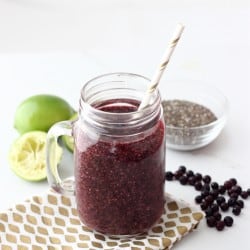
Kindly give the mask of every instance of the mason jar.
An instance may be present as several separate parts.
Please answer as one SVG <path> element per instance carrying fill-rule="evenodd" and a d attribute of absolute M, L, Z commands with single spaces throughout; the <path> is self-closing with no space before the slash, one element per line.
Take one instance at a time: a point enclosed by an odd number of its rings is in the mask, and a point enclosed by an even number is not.
<path fill-rule="evenodd" d="M 165 153 L 165 127 L 159 90 L 154 91 L 150 97 L 148 106 L 138 111 L 139 104 L 145 93 L 149 81 L 146 77 L 129 73 L 113 73 L 99 76 L 87 82 L 83 87 L 81 91 L 78 119 L 74 121 L 66 121 L 55 124 L 48 133 L 47 148 L 48 181 L 52 188 L 58 192 L 65 194 L 75 195 L 77 209 L 81 222 L 90 228 L 99 232 L 110 235 L 135 235 L 149 230 L 159 219 L 163 213 L 164 207 Z M 61 135 L 72 135 L 74 139 L 74 164 L 68 166 L 74 168 L 74 175 L 67 178 L 61 179 L 60 169 L 55 164 L 55 144 Z"/>

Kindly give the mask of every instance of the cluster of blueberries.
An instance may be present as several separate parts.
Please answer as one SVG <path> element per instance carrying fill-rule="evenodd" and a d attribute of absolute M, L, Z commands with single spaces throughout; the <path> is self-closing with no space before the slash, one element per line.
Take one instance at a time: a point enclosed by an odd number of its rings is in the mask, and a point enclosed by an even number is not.
<path fill-rule="evenodd" d="M 221 212 L 225 212 L 232 208 L 232 213 L 237 216 L 241 213 L 241 211 L 244 207 L 244 201 L 241 199 L 247 199 L 250 195 L 250 188 L 247 190 L 243 190 L 235 178 L 232 178 L 226 181 L 225 181 L 223 185 L 219 185 L 217 182 L 213 182 L 211 177 L 208 175 L 203 175 L 199 173 L 195 173 L 191 170 L 187 170 L 185 166 L 181 166 L 174 172 L 168 171 L 164 174 L 167 181 L 177 180 L 183 185 L 192 185 L 195 189 L 201 193 L 195 197 L 195 202 L 200 205 L 201 209 L 205 212 L 207 225 L 210 227 L 215 227 L 218 231 L 222 231 L 225 226 L 230 227 L 233 225 L 233 218 L 230 216 L 225 216 L 223 219 Z"/>

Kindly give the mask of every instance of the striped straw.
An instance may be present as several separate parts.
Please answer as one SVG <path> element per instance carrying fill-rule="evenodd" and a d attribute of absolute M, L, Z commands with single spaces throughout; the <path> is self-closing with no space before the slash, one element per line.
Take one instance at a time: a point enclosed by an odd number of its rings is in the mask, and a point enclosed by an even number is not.
<path fill-rule="evenodd" d="M 151 93 L 153 93 L 157 87 L 159 83 L 165 69 L 169 62 L 175 48 L 179 40 L 184 29 L 184 27 L 182 24 L 178 24 L 171 40 L 162 58 L 162 60 L 153 77 L 150 83 L 138 109 L 139 110 L 143 109 L 144 108 L 148 105 L 150 98 Z"/>

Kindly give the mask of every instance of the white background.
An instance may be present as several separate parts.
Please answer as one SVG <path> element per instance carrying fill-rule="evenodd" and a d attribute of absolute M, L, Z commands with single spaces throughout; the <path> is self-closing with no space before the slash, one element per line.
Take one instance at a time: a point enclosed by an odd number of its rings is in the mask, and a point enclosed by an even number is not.
<path fill-rule="evenodd" d="M 66 99 L 77 109 L 80 90 L 85 81 L 99 74 L 117 71 L 133 72 L 151 77 L 160 58 L 177 23 L 182 22 L 187 27 L 161 82 L 161 92 L 167 91 L 167 83 L 171 80 L 200 80 L 217 86 L 228 98 L 230 105 L 229 119 L 225 128 L 217 140 L 205 148 L 191 152 L 178 152 L 166 149 L 166 169 L 175 170 L 181 163 L 198 172 L 211 174 L 215 180 L 222 182 L 230 177 L 236 177 L 244 188 L 250 188 L 250 167 L 249 163 L 250 145 L 250 86 L 250 8 L 248 0 L 147 0 L 0 0 L 0 148 L 0 212 L 34 194 L 43 194 L 48 188 L 47 183 L 28 183 L 15 176 L 9 168 L 7 157 L 10 145 L 18 135 L 13 126 L 14 113 L 17 106 L 22 100 L 31 95 L 43 93 L 56 94 Z M 250 199 L 245 202 L 246 207 L 240 216 L 235 219 L 235 226 L 220 233 L 207 227 L 204 220 L 198 230 L 174 246 L 176 250 L 221 249 L 226 250 L 249 249 L 247 242 L 250 223 Z M 193 204 L 193 198 L 196 194 L 194 190 L 188 187 L 183 187 L 176 183 L 167 183 L 166 191 Z"/>

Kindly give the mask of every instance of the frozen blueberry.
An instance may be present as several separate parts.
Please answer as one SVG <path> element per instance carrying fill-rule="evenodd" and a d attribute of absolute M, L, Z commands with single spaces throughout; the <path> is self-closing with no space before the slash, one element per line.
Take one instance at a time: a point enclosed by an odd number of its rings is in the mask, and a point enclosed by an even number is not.
<path fill-rule="evenodd" d="M 236 203 L 237 199 L 233 198 L 229 198 L 228 201 L 228 205 L 229 207 L 233 207 Z"/>
<path fill-rule="evenodd" d="M 210 185 L 206 183 L 203 185 L 202 191 L 206 191 L 204 190 L 209 191 L 210 191 Z"/>
<path fill-rule="evenodd" d="M 209 184 L 211 181 L 211 177 L 209 175 L 205 175 L 206 176 L 203 176 L 202 180 L 204 181 L 202 182 Z"/>
<path fill-rule="evenodd" d="M 230 188 L 233 186 L 231 182 L 232 181 L 227 180 L 229 181 L 224 182 L 224 186 L 226 190 L 232 189 Z"/>
<path fill-rule="evenodd" d="M 227 227 L 231 227 L 233 224 L 233 218 L 230 216 L 225 216 L 224 221 L 224 222 Z"/>
<path fill-rule="evenodd" d="M 200 205 L 201 208 L 204 212 L 208 207 L 208 203 L 205 201 L 203 201 Z"/>
<path fill-rule="evenodd" d="M 250 197 L 250 187 L 249 189 L 247 189 L 248 194 Z"/>
<path fill-rule="evenodd" d="M 229 181 L 231 182 L 232 186 L 235 186 L 237 184 L 237 180 L 235 178 L 231 178 Z"/>
<path fill-rule="evenodd" d="M 215 189 L 211 191 L 210 190 L 210 195 L 211 195 L 216 199 L 218 197 L 219 193 L 220 192 L 216 189 Z"/>
<path fill-rule="evenodd" d="M 233 198 L 237 200 L 239 196 L 238 193 L 234 192 L 233 192 L 229 194 L 230 198 Z"/>
<path fill-rule="evenodd" d="M 224 202 L 221 204 L 220 205 L 221 210 L 225 212 L 226 210 L 227 212 L 229 208 L 228 203 Z"/>
<path fill-rule="evenodd" d="M 180 178 L 183 174 L 183 172 L 178 170 L 174 173 L 174 175 L 175 179 L 177 180 L 181 179 Z"/>
<path fill-rule="evenodd" d="M 200 191 L 202 188 L 202 183 L 200 181 L 196 181 L 194 187 L 195 185 L 195 189 L 198 191 Z"/>
<path fill-rule="evenodd" d="M 211 207 L 208 207 L 205 211 L 206 217 L 209 217 L 213 215 L 213 211 Z"/>
<path fill-rule="evenodd" d="M 243 200 L 238 200 L 237 199 L 236 204 L 242 208 L 244 208 L 244 204 Z"/>
<path fill-rule="evenodd" d="M 216 229 L 219 231 L 222 231 L 224 229 L 225 225 L 224 221 L 220 220 L 221 221 L 217 221 L 216 225 Z"/>
<path fill-rule="evenodd" d="M 195 177 L 193 176 L 189 176 L 188 179 L 188 184 L 194 186 L 196 181 Z"/>
<path fill-rule="evenodd" d="M 166 181 L 167 179 L 168 181 L 173 180 L 174 174 L 170 171 L 167 171 L 165 174 Z"/>
<path fill-rule="evenodd" d="M 227 194 L 230 196 L 232 193 L 236 193 L 231 189 L 229 189 L 228 191 L 227 189 Z"/>
<path fill-rule="evenodd" d="M 210 206 L 213 212 L 215 212 L 219 211 L 219 206 L 218 205 L 214 203 L 215 204 L 213 204 Z"/>
<path fill-rule="evenodd" d="M 204 199 L 208 204 L 212 204 L 214 200 L 213 196 L 211 195 L 209 195 L 204 198 Z"/>
<path fill-rule="evenodd" d="M 242 191 L 242 188 L 238 185 L 236 185 L 232 187 L 231 190 L 233 192 L 238 193 L 238 195 L 240 195 Z"/>
<path fill-rule="evenodd" d="M 204 198 L 208 196 L 210 193 L 209 191 L 205 190 L 201 192 L 201 196 Z"/>
<path fill-rule="evenodd" d="M 195 175 L 196 181 L 201 181 L 202 179 L 202 175 L 200 173 L 196 173 Z"/>
<path fill-rule="evenodd" d="M 235 205 L 233 208 L 232 213 L 237 216 L 238 215 L 241 213 L 241 207 L 239 205 Z"/>
<path fill-rule="evenodd" d="M 188 181 L 188 177 L 184 175 L 180 177 L 179 180 L 182 185 L 186 185 Z"/>
<path fill-rule="evenodd" d="M 243 199 L 247 199 L 248 197 L 248 192 L 247 191 L 243 191 L 241 192 L 241 196 Z"/>
<path fill-rule="evenodd" d="M 216 188 L 216 190 L 219 189 L 219 186 L 217 182 L 212 182 L 211 184 L 211 188 L 215 190 Z"/>
<path fill-rule="evenodd" d="M 192 170 L 188 170 L 186 173 L 187 176 L 190 177 L 194 176 L 194 172 Z"/>
<path fill-rule="evenodd" d="M 186 167 L 182 165 L 183 166 L 180 166 L 178 170 L 182 172 L 182 173 L 186 173 Z"/>
<path fill-rule="evenodd" d="M 197 195 L 195 198 L 196 203 L 200 204 L 202 202 L 203 198 L 201 195 Z"/>
<path fill-rule="evenodd" d="M 218 190 L 220 194 L 225 194 L 226 188 L 222 185 L 220 185 Z"/>
<path fill-rule="evenodd" d="M 222 196 L 218 196 L 216 200 L 217 204 L 220 205 L 224 202 L 226 201 L 224 197 Z"/>
<path fill-rule="evenodd" d="M 219 213 L 218 211 L 213 213 L 213 217 L 218 221 L 221 220 L 222 216 L 221 213 Z"/>
<path fill-rule="evenodd" d="M 207 223 L 208 226 L 211 227 L 215 227 L 216 223 L 216 219 L 212 216 L 211 216 L 206 219 Z"/>

